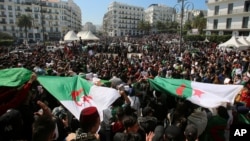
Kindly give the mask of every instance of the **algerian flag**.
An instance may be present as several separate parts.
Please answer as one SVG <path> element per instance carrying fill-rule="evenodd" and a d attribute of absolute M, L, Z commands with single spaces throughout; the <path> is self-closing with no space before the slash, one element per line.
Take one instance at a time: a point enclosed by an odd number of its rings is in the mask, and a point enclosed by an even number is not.
<path fill-rule="evenodd" d="M 42 86 L 46 89 L 70 111 L 77 119 L 79 119 L 80 113 L 83 108 L 91 106 L 96 106 L 100 114 L 102 120 L 102 111 L 112 104 L 116 99 L 120 97 L 120 95 L 117 90 L 111 88 L 105 87 L 96 86 L 84 79 L 79 76 L 71 77 L 48 76 L 38 76 L 38 80 Z M 0 70 L 0 86 L 8 86 L 6 87 L 15 86 L 20 86 L 27 82 L 30 78 L 32 73 L 31 71 L 24 68 L 14 68 L 8 69 Z"/>
<path fill-rule="evenodd" d="M 213 84 L 203 83 L 191 81 L 180 79 L 170 79 L 158 77 L 155 77 L 155 79 L 149 79 L 150 84 L 152 88 L 158 91 L 170 93 L 170 94 L 189 100 L 189 101 L 202 107 L 209 108 L 215 108 L 226 103 L 230 103 L 233 104 L 236 96 L 241 90 L 244 87 L 241 85 L 225 85 Z"/>
<path fill-rule="evenodd" d="M 6 69 L 0 70 L 0 86 L 12 87 L 19 86 L 23 84 L 29 80 L 31 76 L 32 72 L 24 68 L 13 68 L 11 69 Z"/>
<path fill-rule="evenodd" d="M 102 121 L 102 111 L 112 104 L 116 99 L 120 97 L 120 95 L 116 89 L 106 87 L 96 86 L 84 79 L 79 76 L 70 77 L 48 76 L 40 76 L 39 75 L 38 80 L 42 86 L 46 89 L 58 100 L 78 119 L 79 119 L 81 110 L 84 108 L 91 106 L 96 106 L 99 112 Z"/>

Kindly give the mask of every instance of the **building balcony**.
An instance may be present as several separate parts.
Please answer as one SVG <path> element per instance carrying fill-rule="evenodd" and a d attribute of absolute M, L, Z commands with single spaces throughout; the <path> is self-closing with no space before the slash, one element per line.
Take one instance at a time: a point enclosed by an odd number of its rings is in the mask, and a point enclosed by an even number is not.
<path fill-rule="evenodd" d="M 7 24 L 7 22 L 5 21 L 0 21 L 0 24 Z"/>
<path fill-rule="evenodd" d="M 32 9 L 25 9 L 26 12 L 32 12 Z"/>
<path fill-rule="evenodd" d="M 23 2 L 23 4 L 27 5 L 31 5 L 33 3 L 29 2 Z"/>
<path fill-rule="evenodd" d="M 245 27 L 241 24 L 232 24 L 232 25 L 227 27 L 226 25 L 211 26 L 207 26 L 207 30 L 236 30 L 247 29 L 249 28 L 245 26 Z"/>
<path fill-rule="evenodd" d="M 235 1 L 233 0 L 205 0 L 205 3 L 208 4 L 215 4 L 227 2 L 227 3 L 231 1 Z"/>
<path fill-rule="evenodd" d="M 211 15 L 206 16 L 208 17 L 216 17 L 225 16 L 240 15 L 250 15 L 250 11 L 246 11 L 243 9 L 234 9 L 236 10 L 233 10 L 229 13 L 228 11 L 224 11 L 218 12 L 217 14 Z"/>

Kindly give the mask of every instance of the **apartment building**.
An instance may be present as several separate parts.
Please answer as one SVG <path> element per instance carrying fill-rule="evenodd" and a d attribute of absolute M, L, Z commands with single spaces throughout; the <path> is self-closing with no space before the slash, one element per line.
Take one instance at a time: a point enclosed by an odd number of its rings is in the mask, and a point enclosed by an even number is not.
<path fill-rule="evenodd" d="M 143 7 L 135 6 L 130 5 L 118 2 L 112 2 L 108 7 L 108 11 L 109 12 L 105 13 L 103 20 L 103 28 L 107 35 L 110 36 L 125 36 L 129 35 L 132 36 L 139 35 L 141 34 L 141 30 L 140 32 L 137 27 L 139 22 L 140 21 L 144 19 L 144 9 Z"/>
<path fill-rule="evenodd" d="M 152 4 L 146 9 L 145 10 L 145 15 L 144 17 L 145 21 L 149 21 L 149 22 L 153 28 L 152 30 L 154 30 L 151 32 L 157 32 L 157 30 L 156 26 L 157 22 L 165 23 L 167 21 L 173 21 L 175 20 L 175 16 L 174 15 L 175 11 L 173 7 L 169 7 L 161 4 Z"/>
<path fill-rule="evenodd" d="M 207 16 L 207 21 L 206 34 L 209 35 L 215 34 L 218 35 L 233 35 L 237 36 L 241 35 L 246 36 L 250 34 L 250 20 L 249 22 L 250 16 L 250 0 L 206 0 L 207 5 L 208 9 Z"/>
<path fill-rule="evenodd" d="M 32 27 L 28 31 L 28 40 L 57 40 L 61 39 L 64 35 L 66 33 L 70 30 L 81 31 L 81 11 L 79 6 L 75 4 L 73 0 L 68 0 L 64 1 L 60 0 L 0 0 L 0 32 L 4 32 L 8 33 L 18 39 L 24 39 L 25 37 L 24 29 L 20 29 L 17 25 L 18 18 L 22 15 L 30 15 L 32 18 Z"/>

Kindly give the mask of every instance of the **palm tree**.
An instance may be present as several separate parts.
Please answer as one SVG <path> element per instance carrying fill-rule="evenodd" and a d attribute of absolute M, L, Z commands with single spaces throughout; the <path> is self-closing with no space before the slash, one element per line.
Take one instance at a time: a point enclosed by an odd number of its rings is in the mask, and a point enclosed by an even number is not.
<path fill-rule="evenodd" d="M 22 15 L 18 18 L 17 22 L 17 26 L 22 29 L 24 26 L 25 35 L 27 40 L 27 31 L 28 33 L 27 29 L 30 29 L 32 26 L 32 17 L 29 15 Z"/>

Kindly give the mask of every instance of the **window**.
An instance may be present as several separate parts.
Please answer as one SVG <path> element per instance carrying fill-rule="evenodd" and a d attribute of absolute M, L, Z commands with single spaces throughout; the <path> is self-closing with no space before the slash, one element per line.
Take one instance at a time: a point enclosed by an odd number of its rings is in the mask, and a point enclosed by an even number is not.
<path fill-rule="evenodd" d="M 9 22 L 11 24 L 15 23 L 14 22 L 13 19 L 10 19 Z"/>
<path fill-rule="evenodd" d="M 218 15 L 219 13 L 219 6 L 215 6 L 215 10 L 214 13 L 215 11 L 214 15 Z"/>
<path fill-rule="evenodd" d="M 20 6 L 17 6 L 17 10 L 16 8 L 17 11 L 21 11 Z"/>
<path fill-rule="evenodd" d="M 9 17 L 13 17 L 13 16 L 12 12 L 9 12 Z"/>
<path fill-rule="evenodd" d="M 245 1 L 244 7 L 244 11 L 247 12 L 249 12 L 250 10 L 250 1 Z"/>
<path fill-rule="evenodd" d="M 242 26 L 242 28 L 248 28 L 248 25 L 249 17 L 243 17 Z"/>
<path fill-rule="evenodd" d="M 216 19 L 214 20 L 213 29 L 217 29 L 218 27 L 218 19 Z"/>
<path fill-rule="evenodd" d="M 233 19 L 229 18 L 228 17 L 226 25 L 226 29 L 230 29 L 231 28 L 231 24 L 232 20 Z"/>
<path fill-rule="evenodd" d="M 8 10 L 12 10 L 12 6 L 8 6 Z"/>
<path fill-rule="evenodd" d="M 233 3 L 230 3 L 228 6 L 228 14 L 232 14 L 233 12 Z"/>

